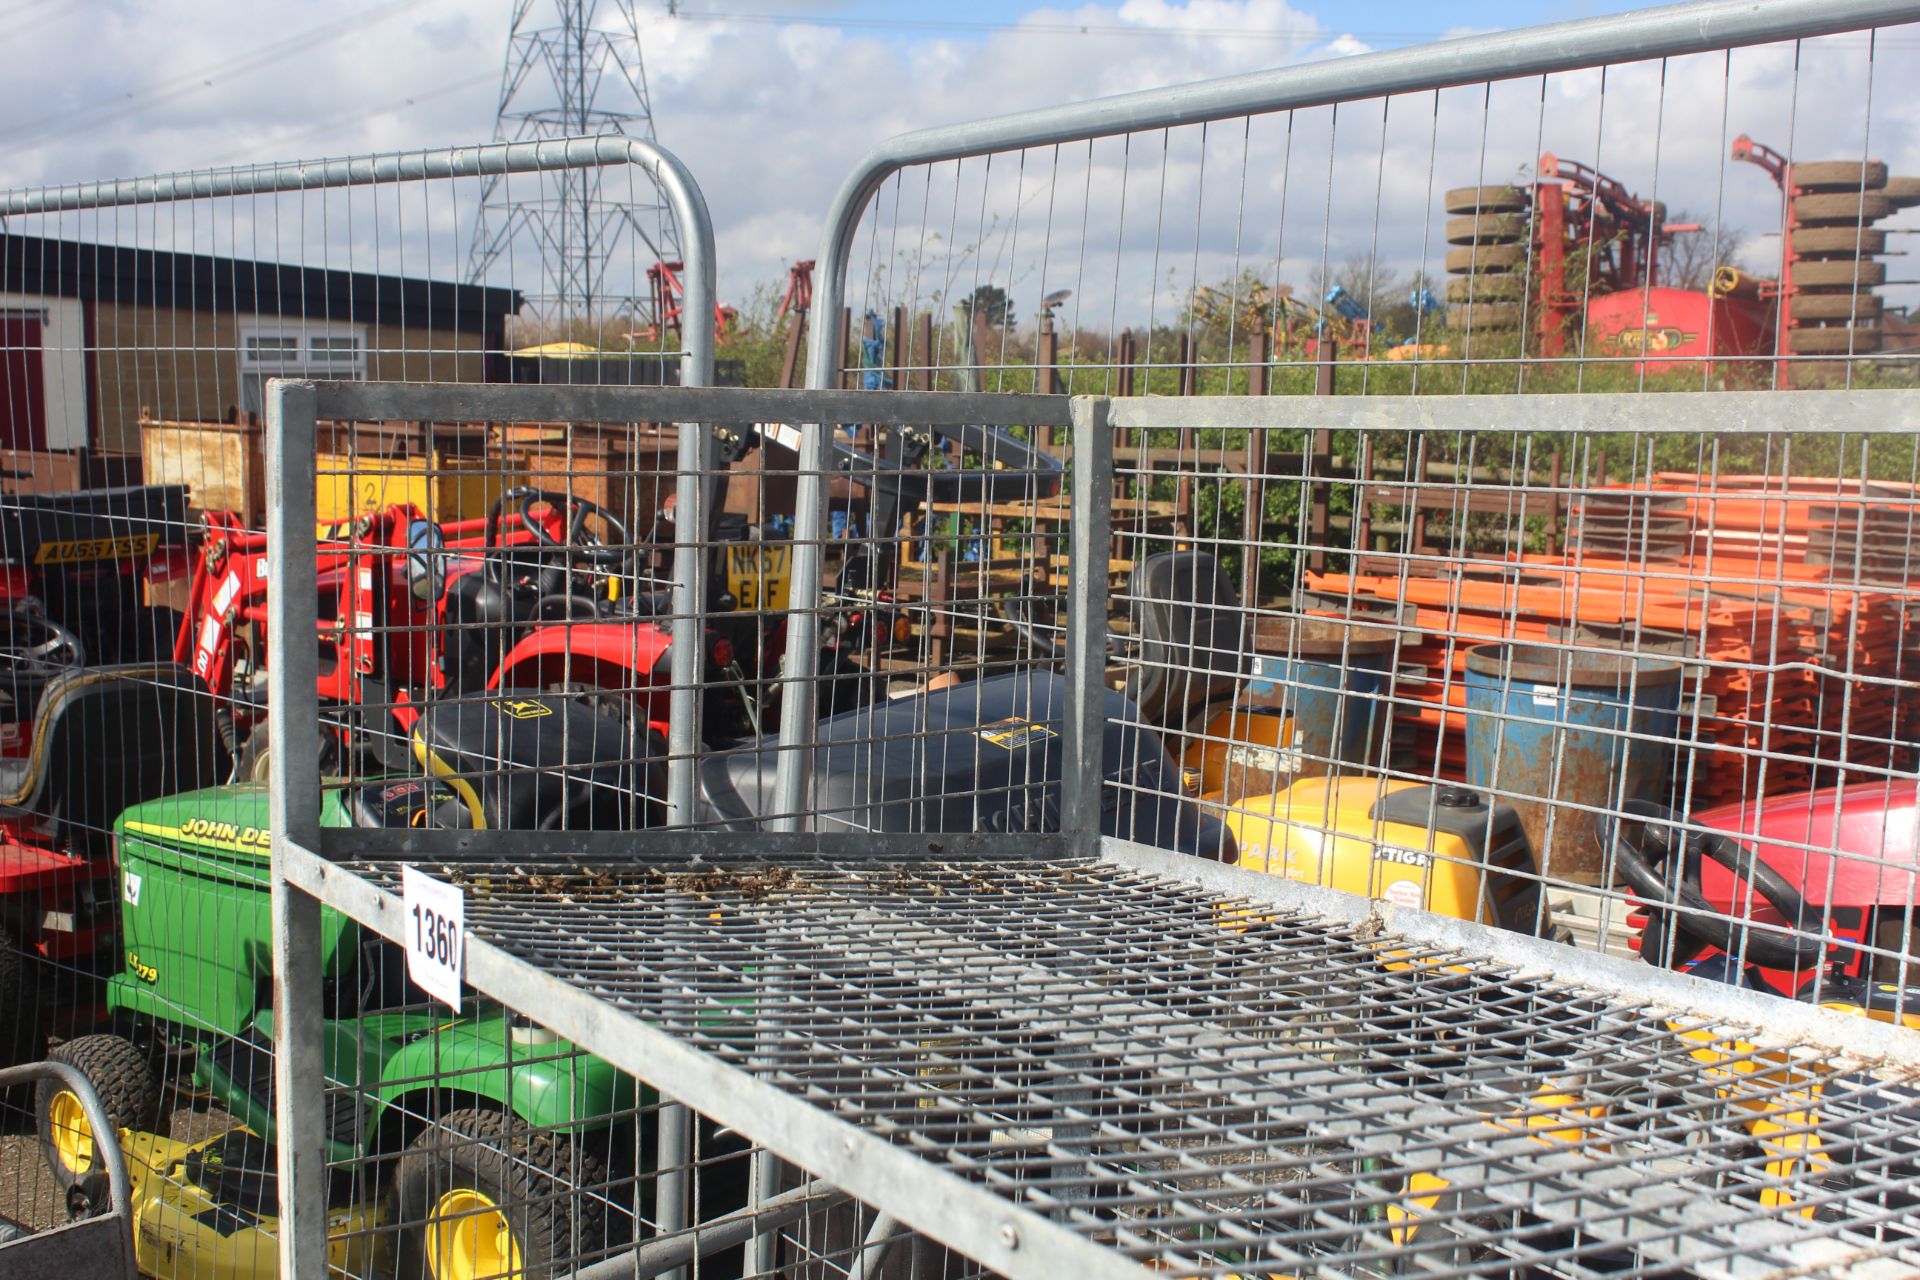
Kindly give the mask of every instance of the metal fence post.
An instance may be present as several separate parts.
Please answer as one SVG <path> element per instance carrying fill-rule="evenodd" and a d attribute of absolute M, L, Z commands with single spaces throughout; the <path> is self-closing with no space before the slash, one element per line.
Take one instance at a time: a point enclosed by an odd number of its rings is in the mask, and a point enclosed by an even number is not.
<path fill-rule="evenodd" d="M 271 888 L 274 964 L 275 1111 L 280 1234 L 278 1243 L 279 1273 L 288 1277 L 323 1276 L 328 1266 L 326 1213 L 297 1211 L 299 1206 L 324 1206 L 328 1179 L 324 1144 L 326 1085 L 322 1038 L 321 907 L 319 901 L 289 884 L 283 868 L 289 846 L 313 849 L 319 846 L 320 780 L 318 762 L 318 650 L 311 640 L 316 587 L 314 454 L 317 399 L 313 383 L 274 380 L 267 389 L 267 531 L 276 579 L 268 600 L 270 630 L 277 637 L 293 637 L 304 627 L 310 641 L 277 645 L 269 671 L 270 813 L 274 867 Z"/>
<path fill-rule="evenodd" d="M 1109 420 L 1110 400 L 1105 397 L 1075 397 L 1072 401 L 1072 503 L 1069 528 L 1070 569 L 1065 671 L 1069 698 L 1065 743 L 1066 772 L 1063 776 L 1062 827 L 1075 847 L 1089 854 L 1097 852 L 1101 835 L 1103 797 L 1108 595 L 1108 568 L 1111 544 L 1113 443 Z"/>
<path fill-rule="evenodd" d="M 716 450 L 712 424 L 679 423 L 675 535 L 668 780 L 668 822 L 675 826 L 692 822 L 694 790 L 694 756 L 700 744 L 699 705 L 711 545 L 711 511 Z M 715 269 L 713 229 L 706 205 L 689 183 L 675 207 L 686 254 L 683 313 L 697 318 L 686 321 L 681 384 L 692 387 L 711 386 L 714 360 Z"/>

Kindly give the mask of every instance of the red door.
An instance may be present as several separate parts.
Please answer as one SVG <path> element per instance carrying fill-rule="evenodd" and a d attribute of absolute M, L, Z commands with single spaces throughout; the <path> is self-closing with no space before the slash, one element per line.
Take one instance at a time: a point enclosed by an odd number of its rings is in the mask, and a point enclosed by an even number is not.
<path fill-rule="evenodd" d="M 0 316 L 0 446 L 12 449 L 44 449 L 46 445 L 41 321 L 37 316 Z"/>

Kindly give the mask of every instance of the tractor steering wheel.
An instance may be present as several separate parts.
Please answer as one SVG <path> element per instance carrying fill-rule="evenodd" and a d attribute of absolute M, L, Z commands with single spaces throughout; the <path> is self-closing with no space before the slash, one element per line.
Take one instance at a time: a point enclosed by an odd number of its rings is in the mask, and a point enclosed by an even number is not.
<path fill-rule="evenodd" d="M 1808 904 L 1787 878 L 1738 841 L 1717 832 L 1680 833 L 1678 816 L 1663 806 L 1643 801 L 1628 801 L 1620 818 L 1601 817 L 1602 845 L 1614 848 L 1620 872 L 1654 917 L 1643 934 L 1642 957 L 1654 965 L 1682 965 L 1707 946 L 1765 968 L 1802 969 L 1821 963 L 1828 953 L 1825 940 L 1807 932 Z M 1705 856 L 1752 886 L 1756 894 L 1781 914 L 1792 934 L 1754 930 L 1713 906 L 1703 893 L 1701 857 Z M 1673 916 L 1675 955 L 1668 957 L 1664 916 Z M 1665 864 L 1677 851 L 1680 857 L 1678 884 L 1672 884 Z"/>
<path fill-rule="evenodd" d="M 571 561 L 601 569 L 614 569 L 624 564 L 634 553 L 631 534 L 623 522 L 602 506 L 574 495 L 521 488 L 502 500 L 518 497 L 518 514 L 522 525 L 541 547 L 564 551 Z M 565 513 L 567 518 L 565 540 L 555 539 L 542 522 L 533 517 L 532 508 L 539 501 Z M 586 520 L 598 515 L 615 542 L 587 541 Z"/>
<path fill-rule="evenodd" d="M 0 615 L 0 662 L 14 669 L 26 667 L 71 668 L 85 665 L 84 647 L 74 633 L 37 611 L 14 609 Z"/>

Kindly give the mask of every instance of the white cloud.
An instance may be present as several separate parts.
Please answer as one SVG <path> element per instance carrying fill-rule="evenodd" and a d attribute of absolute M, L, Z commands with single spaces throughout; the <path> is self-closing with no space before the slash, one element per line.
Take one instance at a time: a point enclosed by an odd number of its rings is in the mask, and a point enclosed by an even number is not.
<path fill-rule="evenodd" d="M 1514 178 L 1544 149 L 1597 164 L 1637 191 L 1756 232 L 1772 224 L 1776 206 L 1763 173 L 1725 160 L 1725 143 L 1742 129 L 1807 157 L 1858 154 L 1868 131 L 1867 72 L 1873 73 L 1870 151 L 1906 172 L 1920 171 L 1920 101 L 1904 90 L 1916 72 L 1914 51 L 1888 39 L 1870 63 L 1862 37 L 1807 43 L 1796 80 L 1791 49 L 1765 48 L 1641 67 L 1578 74 L 1430 95 L 1373 103 L 1216 126 L 1100 143 L 1013 157 L 944 167 L 886 192 L 874 263 L 910 255 L 887 283 L 996 280 L 1013 286 L 1025 317 L 1046 288 L 1071 287 L 1087 324 L 1165 304 L 1191 281 L 1218 278 L 1240 262 L 1303 285 L 1318 260 L 1374 251 L 1404 270 L 1440 261 L 1441 189 Z M 1360 51 L 1365 44 L 1282 0 L 1122 0 L 1033 10 L 1025 21 L 1036 30 L 974 37 L 845 29 L 799 17 L 786 24 L 654 19 L 642 31 L 661 139 L 699 175 L 719 228 L 723 293 L 738 298 L 818 247 L 820 221 L 841 178 L 871 145 L 907 129 Z M 128 98 L 339 16 L 287 0 L 104 0 L 15 33 L 0 111 L 17 129 L 0 143 L 0 180 L 12 184 L 117 176 L 207 164 L 478 141 L 490 135 L 507 7 L 432 0 L 258 70 L 228 72 L 152 101 Z M 475 186 L 346 202 L 326 228 L 276 226 L 270 249 L 298 254 L 323 240 L 371 263 L 374 222 L 392 219 L 377 260 L 382 268 L 458 275 Z M 72 234 L 126 224 L 69 217 L 41 225 Z M 219 244 L 218 228 L 195 227 L 194 243 Z M 516 280 L 530 277 L 525 250 L 514 259 Z M 181 236 L 176 219 L 151 236 Z"/>

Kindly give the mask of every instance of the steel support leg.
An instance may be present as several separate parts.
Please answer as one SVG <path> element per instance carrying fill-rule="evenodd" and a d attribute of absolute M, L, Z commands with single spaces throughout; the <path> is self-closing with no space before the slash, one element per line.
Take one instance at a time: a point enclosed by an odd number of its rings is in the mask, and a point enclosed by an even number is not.
<path fill-rule="evenodd" d="M 874 1280 L 895 1246 L 909 1234 L 908 1229 L 890 1214 L 881 1211 L 876 1217 L 860 1246 L 848 1272 L 847 1280 Z"/>
<path fill-rule="evenodd" d="M 692 1138 L 692 1114 L 688 1108 L 663 1098 L 658 1120 L 656 1164 L 656 1232 L 664 1236 L 684 1231 L 690 1223 L 693 1145 Z M 686 1280 L 685 1268 L 676 1268 L 666 1273 L 670 1280 Z"/>
<path fill-rule="evenodd" d="M 1101 835 L 1108 615 L 1108 568 L 1111 552 L 1111 527 L 1113 444 L 1108 418 L 1108 401 L 1103 398 L 1075 398 L 1072 403 L 1071 505 L 1069 531 L 1070 569 L 1066 663 L 1068 703 L 1065 782 L 1063 786 L 1063 831 L 1077 850 L 1089 854 L 1097 853 Z"/>

